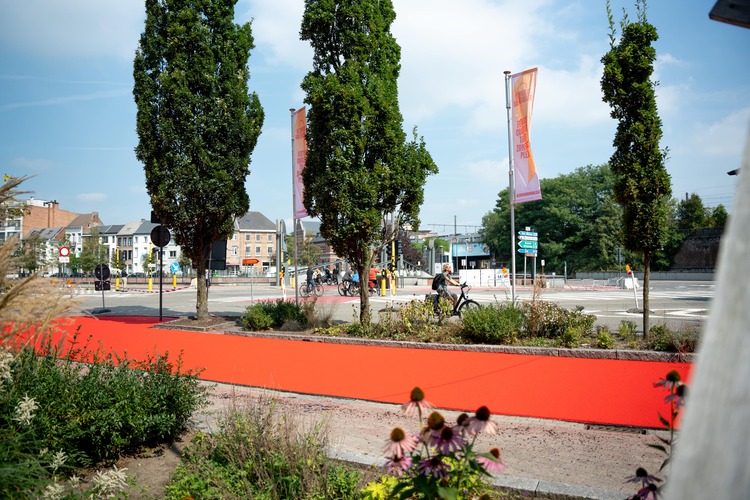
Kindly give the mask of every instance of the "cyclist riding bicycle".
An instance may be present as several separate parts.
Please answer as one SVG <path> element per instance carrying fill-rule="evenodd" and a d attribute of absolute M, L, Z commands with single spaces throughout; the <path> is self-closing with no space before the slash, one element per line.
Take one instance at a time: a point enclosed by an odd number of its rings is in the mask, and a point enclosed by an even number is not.
<path fill-rule="evenodd" d="M 451 277 L 452 268 L 451 264 L 447 263 L 442 266 L 442 272 L 436 275 L 433 280 L 433 289 L 437 291 L 438 295 L 443 297 L 450 301 L 455 309 L 458 299 L 457 294 L 448 290 L 448 285 L 460 286 L 460 283 Z"/>

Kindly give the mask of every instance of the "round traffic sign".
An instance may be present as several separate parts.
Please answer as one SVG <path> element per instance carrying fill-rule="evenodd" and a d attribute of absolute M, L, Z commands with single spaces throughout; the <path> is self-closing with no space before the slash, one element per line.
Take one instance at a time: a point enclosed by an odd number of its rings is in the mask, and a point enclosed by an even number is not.
<path fill-rule="evenodd" d="M 67 247 L 65 246 L 61 246 L 59 250 L 59 255 L 62 257 L 68 257 L 70 254 L 70 249 Z"/>
<path fill-rule="evenodd" d="M 98 264 L 95 269 L 95 275 L 97 279 L 104 281 L 110 278 L 110 269 L 108 265 L 104 264 Z"/>
<path fill-rule="evenodd" d="M 150 236 L 152 243 L 158 247 L 164 247 L 168 245 L 171 238 L 170 232 L 167 228 L 162 225 L 158 225 L 152 229 Z"/>

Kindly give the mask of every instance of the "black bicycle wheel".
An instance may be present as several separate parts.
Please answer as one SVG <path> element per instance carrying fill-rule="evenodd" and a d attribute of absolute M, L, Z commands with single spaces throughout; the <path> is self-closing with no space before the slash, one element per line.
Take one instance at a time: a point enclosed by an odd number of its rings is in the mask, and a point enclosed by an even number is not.
<path fill-rule="evenodd" d="M 316 283 L 314 289 L 314 294 L 318 297 L 322 296 L 323 294 L 323 287 L 320 283 Z"/>
<path fill-rule="evenodd" d="M 337 289 L 338 289 L 338 293 L 342 296 L 346 296 L 348 291 L 348 287 L 346 282 L 341 282 L 340 284 L 339 282 Z"/>
<path fill-rule="evenodd" d="M 459 306 L 457 313 L 458 312 L 460 318 L 461 314 L 468 310 L 479 308 L 481 306 L 475 301 L 470 299 L 465 301 Z"/>
<path fill-rule="evenodd" d="M 309 287 L 307 283 L 303 283 L 299 288 L 299 292 L 302 297 L 307 297 L 309 294 Z"/>

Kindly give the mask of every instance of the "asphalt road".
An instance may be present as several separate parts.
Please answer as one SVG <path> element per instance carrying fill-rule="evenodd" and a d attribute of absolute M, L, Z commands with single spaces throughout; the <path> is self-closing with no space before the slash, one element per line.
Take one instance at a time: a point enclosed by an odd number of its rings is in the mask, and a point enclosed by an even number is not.
<path fill-rule="evenodd" d="M 160 295 L 158 281 L 149 293 L 143 286 L 120 292 L 112 291 L 98 292 L 82 287 L 72 290 L 72 295 L 79 299 L 84 310 L 91 311 L 106 308 L 113 314 L 159 316 L 187 316 L 195 314 L 196 290 L 188 287 L 172 290 L 171 282 L 163 284 Z M 637 308 L 642 308 L 642 289 L 634 295 L 632 289 L 596 288 L 580 286 L 544 289 L 535 299 L 555 302 L 568 309 L 582 307 L 584 312 L 598 316 L 597 322 L 615 329 L 623 321 L 633 321 L 640 330 L 642 315 Z M 714 282 L 653 281 L 650 292 L 651 325 L 664 324 L 676 329 L 689 324 L 700 328 L 708 316 L 715 289 Z M 244 285 L 212 285 L 209 291 L 208 310 L 213 315 L 242 315 L 247 307 L 260 300 L 277 300 L 283 297 L 281 288 L 266 284 Z M 341 297 L 334 287 L 325 287 L 325 293 L 318 301 L 318 307 L 330 308 L 335 320 L 349 322 L 358 315 L 359 297 Z M 408 285 L 395 291 L 395 296 L 388 292 L 385 297 L 370 296 L 370 305 L 376 320 L 378 311 L 387 307 L 422 299 L 430 290 L 428 286 Z M 483 306 L 512 300 L 509 288 L 472 288 L 468 295 Z M 516 299 L 522 301 L 534 300 L 532 289 L 519 287 L 516 291 Z M 294 290 L 286 289 L 287 299 L 295 300 Z"/>

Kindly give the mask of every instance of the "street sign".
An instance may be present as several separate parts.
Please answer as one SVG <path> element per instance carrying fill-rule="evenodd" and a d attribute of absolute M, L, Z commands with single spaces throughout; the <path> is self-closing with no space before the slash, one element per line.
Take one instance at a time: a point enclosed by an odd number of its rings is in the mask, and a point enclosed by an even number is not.
<path fill-rule="evenodd" d="M 535 248 L 519 248 L 518 251 L 520 253 L 524 253 L 528 255 L 526 256 L 536 256 L 534 255 L 529 255 L 532 254 L 536 254 L 537 249 Z"/>
<path fill-rule="evenodd" d="M 111 274 L 109 266 L 105 264 L 98 264 L 95 269 L 95 275 L 97 279 L 104 281 L 108 280 Z"/>
<path fill-rule="evenodd" d="M 536 236 L 523 236 L 519 235 L 518 239 L 521 240 L 534 241 L 538 241 L 538 237 Z"/>
<path fill-rule="evenodd" d="M 538 233 L 533 231 L 518 231 L 518 235 L 521 236 L 530 236 L 537 237 L 538 235 Z"/>
<path fill-rule="evenodd" d="M 150 235 L 152 243 L 158 247 L 164 247 L 168 245 L 171 238 L 170 233 L 168 229 L 160 225 L 153 227 Z"/>
<path fill-rule="evenodd" d="M 170 271 L 174 274 L 180 271 L 180 267 L 178 262 L 172 262 L 170 265 Z"/>
<path fill-rule="evenodd" d="M 518 244 L 521 249 L 536 249 L 538 246 L 538 242 L 534 240 L 520 240 L 522 241 L 518 241 Z"/>
<path fill-rule="evenodd" d="M 59 253 L 60 257 L 69 257 L 70 255 L 70 250 L 68 247 L 64 246 L 63 246 L 61 248 L 60 246 Z"/>

